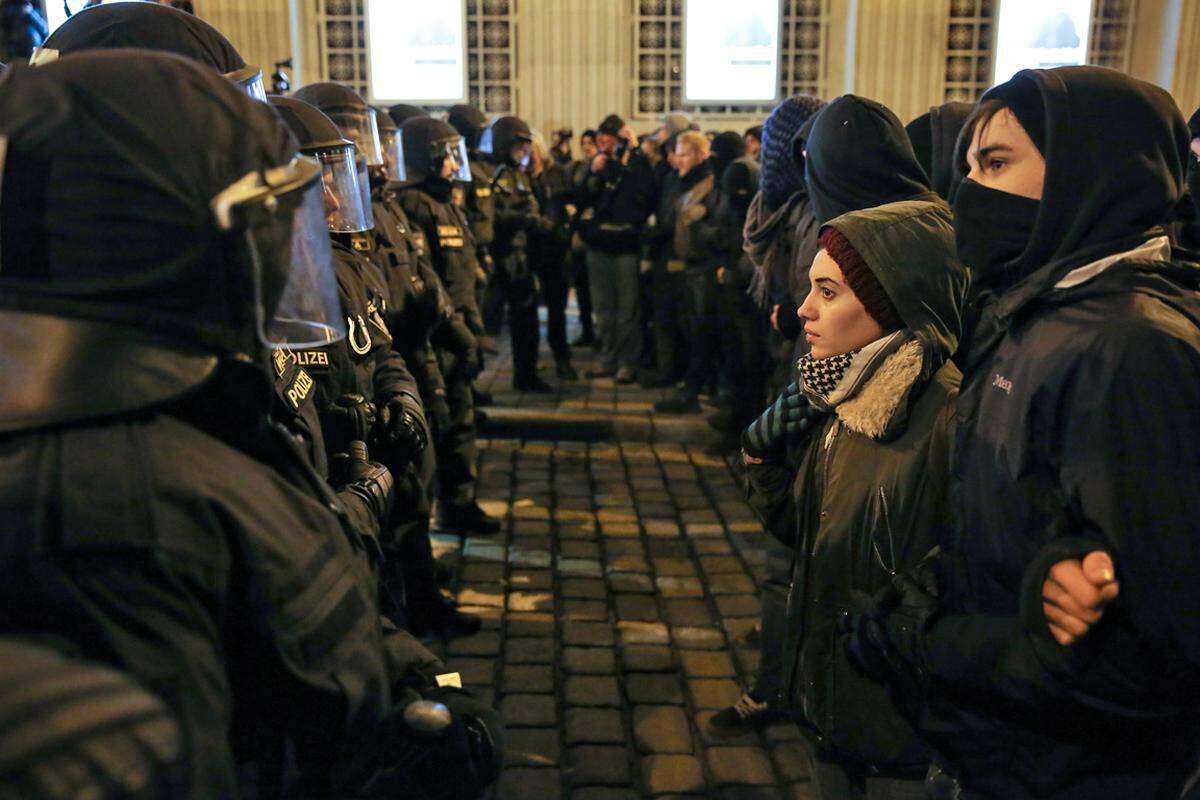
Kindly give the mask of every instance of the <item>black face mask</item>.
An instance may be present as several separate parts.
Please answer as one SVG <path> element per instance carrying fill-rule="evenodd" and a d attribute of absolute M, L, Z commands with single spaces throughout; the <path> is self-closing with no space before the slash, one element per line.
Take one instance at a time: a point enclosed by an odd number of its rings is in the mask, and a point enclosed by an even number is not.
<path fill-rule="evenodd" d="M 1002 292 L 1022 277 L 1007 270 L 1006 265 L 1021 256 L 1028 245 L 1040 210 L 1041 201 L 989 188 L 966 178 L 958 188 L 954 203 L 954 224 L 959 259 L 971 270 L 973 290 L 989 289 L 997 293 Z"/>

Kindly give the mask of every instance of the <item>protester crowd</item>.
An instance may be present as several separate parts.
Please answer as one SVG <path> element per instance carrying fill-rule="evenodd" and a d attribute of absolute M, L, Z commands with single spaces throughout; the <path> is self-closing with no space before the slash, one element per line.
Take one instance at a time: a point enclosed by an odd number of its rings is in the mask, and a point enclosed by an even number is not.
<path fill-rule="evenodd" d="M 744 477 L 767 547 L 758 675 L 740 699 L 710 720 L 715 737 L 790 718 L 805 732 L 812 785 L 820 798 L 1187 798 L 1200 765 L 1200 523 L 1193 503 L 1200 465 L 1200 117 L 1186 124 L 1166 91 L 1102 67 L 1024 70 L 973 104 L 946 103 L 907 124 L 870 98 L 791 96 L 748 131 L 701 131 L 680 113 L 641 138 L 615 113 L 575 138 L 461 104 L 435 115 L 413 105 L 374 108 L 347 86 L 322 81 L 279 97 L 211 25 L 167 5 L 122 2 L 78 12 L 23 62 L 0 71 L 0 542 L 0 795 L 16 797 L 479 797 L 503 763 L 503 725 L 421 641 L 474 633 L 481 625 L 440 590 L 453 576 L 433 561 L 431 530 L 486 537 L 501 527 L 476 501 L 476 440 L 489 396 L 473 383 L 507 327 L 516 391 L 553 392 L 538 365 L 541 305 L 556 382 L 578 381 L 571 348 L 600 351 L 590 377 L 665 389 L 657 414 L 709 414 Z M 568 342 L 567 303 L 573 286 L 582 336 Z"/>

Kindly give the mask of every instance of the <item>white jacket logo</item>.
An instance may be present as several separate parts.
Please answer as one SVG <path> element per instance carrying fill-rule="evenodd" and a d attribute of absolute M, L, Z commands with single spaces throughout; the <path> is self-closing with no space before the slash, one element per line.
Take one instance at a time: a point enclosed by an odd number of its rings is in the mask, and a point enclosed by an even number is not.
<path fill-rule="evenodd" d="M 1012 381 L 997 373 L 994 378 L 992 386 L 1001 390 L 1010 395 L 1013 386 Z"/>

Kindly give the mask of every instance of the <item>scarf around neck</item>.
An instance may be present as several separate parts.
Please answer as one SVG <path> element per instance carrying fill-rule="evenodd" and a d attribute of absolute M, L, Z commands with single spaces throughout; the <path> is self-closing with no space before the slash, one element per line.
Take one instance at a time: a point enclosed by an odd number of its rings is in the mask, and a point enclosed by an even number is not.
<path fill-rule="evenodd" d="M 887 358 L 913 336 L 906 328 L 883 337 L 855 351 L 822 359 L 815 359 L 810 352 L 797 360 L 797 368 L 800 374 L 801 390 L 816 407 L 828 411 L 854 396 Z"/>

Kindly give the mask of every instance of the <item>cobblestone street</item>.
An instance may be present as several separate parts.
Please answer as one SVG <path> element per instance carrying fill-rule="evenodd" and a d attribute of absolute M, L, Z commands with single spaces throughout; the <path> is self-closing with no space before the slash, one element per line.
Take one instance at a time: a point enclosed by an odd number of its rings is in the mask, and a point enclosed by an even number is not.
<path fill-rule="evenodd" d="M 495 796 L 508 800 L 622 800 L 640 797 L 811 798 L 799 731 L 790 722 L 734 737 L 714 737 L 705 723 L 716 710 L 733 703 L 753 677 L 760 652 L 751 643 L 759 612 L 758 587 L 764 562 L 761 529 L 744 501 L 737 474 L 725 459 L 704 453 L 713 436 L 702 414 L 655 421 L 651 406 L 664 392 L 615 386 L 610 378 L 568 384 L 555 396 L 514 395 L 503 353 L 479 383 L 496 393 L 489 429 L 503 428 L 505 415 L 516 414 L 526 427 L 557 434 L 548 439 L 485 438 L 480 443 L 480 501 L 489 512 L 505 518 L 504 532 L 495 537 L 466 539 L 438 534 L 435 544 L 442 558 L 461 561 L 460 581 L 453 589 L 464 608 L 486 618 L 483 633 L 449 642 L 444 650 L 449 666 L 499 707 L 507 724 L 507 763 Z M 576 366 L 583 376 L 594 351 L 575 349 Z M 615 422 L 608 438 L 598 435 Z"/>

